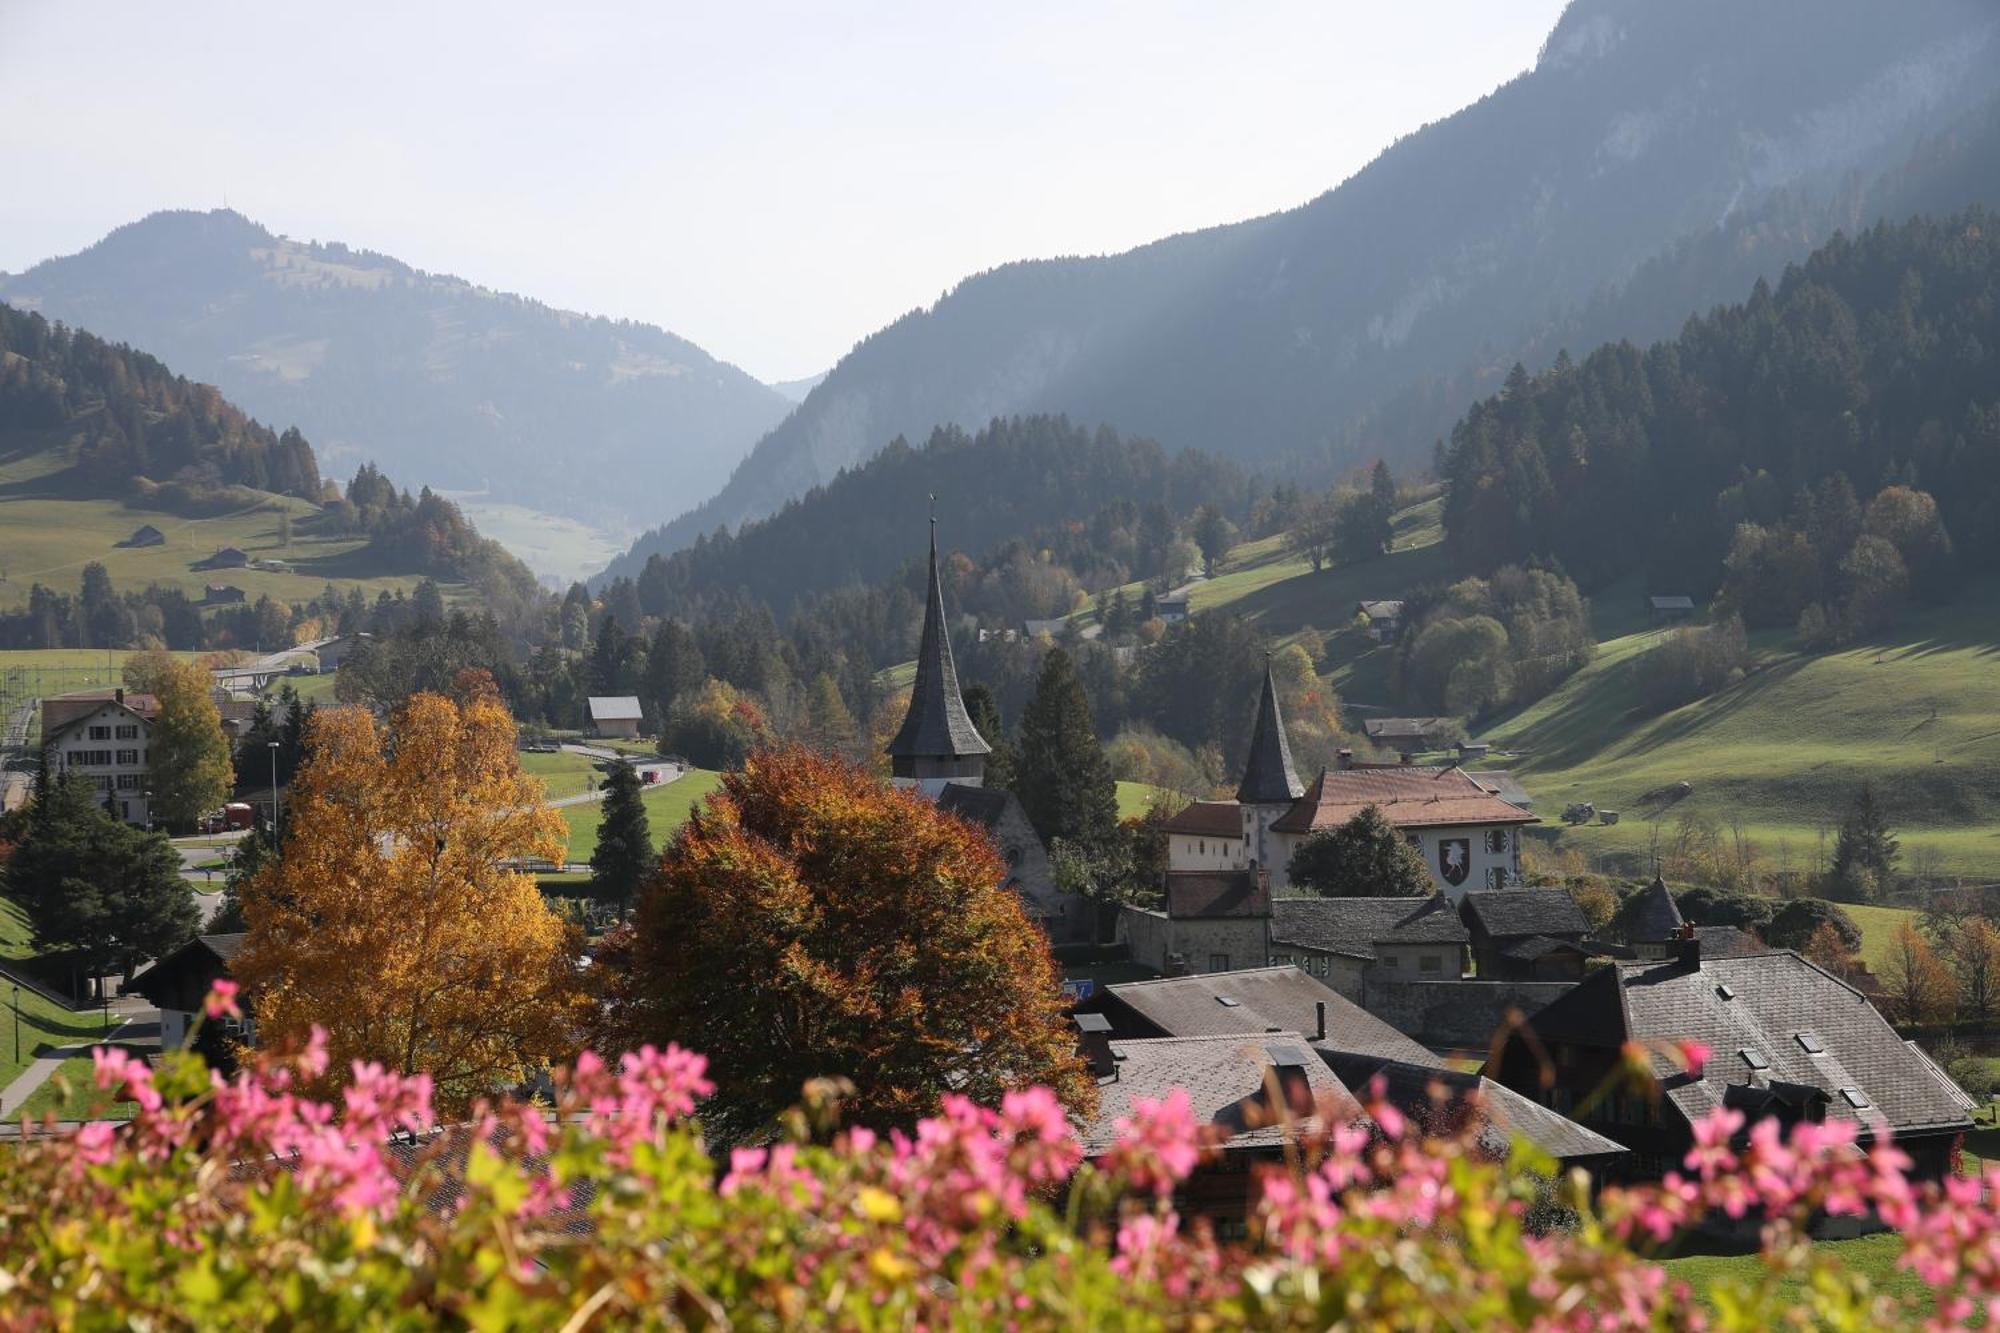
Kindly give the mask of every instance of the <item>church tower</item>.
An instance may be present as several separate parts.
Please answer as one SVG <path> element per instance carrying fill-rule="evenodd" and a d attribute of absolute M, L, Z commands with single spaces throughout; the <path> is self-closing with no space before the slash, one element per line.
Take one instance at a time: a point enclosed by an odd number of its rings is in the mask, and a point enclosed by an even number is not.
<path fill-rule="evenodd" d="M 1268 873 L 1273 890 L 1283 886 L 1286 868 L 1279 853 L 1278 839 L 1270 830 L 1271 823 L 1285 813 L 1305 791 L 1294 767 L 1268 654 L 1262 690 L 1243 777 L 1236 794 L 1242 816 L 1246 853 L 1256 866 Z"/>
<path fill-rule="evenodd" d="M 917 658 L 914 687 L 906 718 L 886 750 L 892 761 L 892 780 L 898 786 L 914 786 L 935 799 L 947 784 L 976 787 L 982 785 L 985 757 L 991 751 L 965 711 L 946 627 L 937 554 L 936 519 L 934 512 L 930 520 L 928 596 Z"/>

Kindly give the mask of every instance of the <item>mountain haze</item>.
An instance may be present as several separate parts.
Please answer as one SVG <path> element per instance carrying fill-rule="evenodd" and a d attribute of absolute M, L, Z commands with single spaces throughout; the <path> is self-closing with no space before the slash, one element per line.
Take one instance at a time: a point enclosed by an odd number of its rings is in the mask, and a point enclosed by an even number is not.
<path fill-rule="evenodd" d="M 1119 256 L 1021 262 L 967 279 L 930 309 L 915 311 L 861 342 L 752 453 L 716 498 L 644 538 L 616 570 L 773 509 L 898 437 L 921 438 L 937 423 L 976 424 L 1013 413 L 1054 412 L 1257 464 L 1323 475 L 1380 454 L 1416 458 L 1517 359 L 1545 364 L 1563 343 L 1655 337 L 1803 255 L 1834 231 L 1905 211 L 1902 195 L 1921 184 L 1924 208 L 2000 200 L 2000 185 L 1968 143 L 1990 148 L 2000 77 L 2000 13 L 1977 0 L 1920 0 L 1888 7 L 1862 0 L 1575 1 L 1559 21 L 1534 69 L 1450 118 L 1412 133 L 1342 185 L 1293 211 L 1166 239 Z"/>
<path fill-rule="evenodd" d="M 158 213 L 119 229 L 88 249 L 0 279 L 0 299 L 152 352 L 195 379 L 211 382 L 258 419 L 298 426 L 313 439 L 328 473 L 342 476 L 367 459 L 414 483 L 471 492 L 624 530 L 710 495 L 752 443 L 792 407 L 784 396 L 673 334 L 648 325 L 576 314 L 416 269 L 383 255 L 281 237 L 231 211 Z"/>

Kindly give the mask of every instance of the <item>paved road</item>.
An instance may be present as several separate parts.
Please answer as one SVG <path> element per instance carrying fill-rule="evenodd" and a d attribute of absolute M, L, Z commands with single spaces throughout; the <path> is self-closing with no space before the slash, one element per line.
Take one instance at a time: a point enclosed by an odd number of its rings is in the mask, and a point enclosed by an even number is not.
<path fill-rule="evenodd" d="M 52 1077 L 66 1059 L 88 1055 L 93 1046 L 114 1042 L 157 1049 L 159 1036 L 159 1015 L 157 1010 L 138 997 L 126 997 L 112 1003 L 111 1013 L 122 1020 L 102 1041 L 75 1043 L 52 1049 L 37 1057 L 13 1081 L 0 1091 L 0 1120 L 11 1118 L 21 1104 Z M 75 1012 L 82 1017 L 92 1016 L 95 1010 L 83 1009 Z"/>

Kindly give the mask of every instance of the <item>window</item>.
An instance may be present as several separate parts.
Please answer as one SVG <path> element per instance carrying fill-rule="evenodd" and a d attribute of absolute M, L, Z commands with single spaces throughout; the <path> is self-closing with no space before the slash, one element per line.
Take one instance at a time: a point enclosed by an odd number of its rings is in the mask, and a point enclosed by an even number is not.
<path fill-rule="evenodd" d="M 1823 1043 L 1812 1033 L 1803 1032 L 1795 1034 L 1795 1040 L 1804 1052 L 1810 1055 L 1817 1055 L 1826 1051 Z"/>
<path fill-rule="evenodd" d="M 1214 972 L 1224 972 L 1229 970 L 1229 956 L 1225 953 L 1211 953 L 1209 957 L 1209 971 Z"/>
<path fill-rule="evenodd" d="M 122 791 L 133 791 L 139 789 L 141 779 L 139 774 L 118 774 L 115 780 L 116 789 Z"/>
<path fill-rule="evenodd" d="M 1839 1090 L 1843 1099 L 1854 1109 L 1869 1109 L 1872 1104 L 1869 1098 L 1860 1089 L 1844 1087 Z"/>
<path fill-rule="evenodd" d="M 1505 888 L 1505 870 L 1500 867 L 1487 867 L 1484 877 L 1487 889 Z"/>
<path fill-rule="evenodd" d="M 109 766 L 112 761 L 112 750 L 79 750 L 71 753 L 71 764 L 77 766 Z"/>
<path fill-rule="evenodd" d="M 1424 973 L 1436 974 L 1442 972 L 1442 960 L 1434 954 L 1428 954 L 1419 957 L 1419 972 Z"/>
<path fill-rule="evenodd" d="M 101 792 L 108 792 L 112 790 L 112 779 L 108 776 L 99 776 L 92 779 L 95 789 Z"/>
<path fill-rule="evenodd" d="M 1748 1048 L 1742 1048 L 1738 1053 L 1751 1070 L 1766 1070 L 1770 1068 L 1770 1062 L 1762 1053 Z"/>
<path fill-rule="evenodd" d="M 123 766 L 130 766 L 135 765 L 139 762 L 138 757 L 139 752 L 135 749 L 121 749 L 116 752 L 116 763 Z"/>
<path fill-rule="evenodd" d="M 1400 959 L 1392 955 L 1383 956 L 1380 960 L 1383 965 L 1388 968 L 1398 968 L 1400 964 Z"/>
<path fill-rule="evenodd" d="M 1324 956 L 1317 956 L 1313 961 L 1313 972 L 1320 977 L 1326 977 L 1329 973 L 1329 960 Z"/>
<path fill-rule="evenodd" d="M 140 731 L 136 724 L 121 724 L 116 727 L 115 738 L 119 740 L 136 740 Z"/>
<path fill-rule="evenodd" d="M 1489 829 L 1485 836 L 1485 848 L 1487 852 L 1494 854 L 1506 853 L 1508 844 L 1509 831 L 1505 829 Z"/>
<path fill-rule="evenodd" d="M 94 741 L 108 740 L 112 738 L 111 728 L 107 725 L 93 725 L 87 728 L 87 739 Z"/>

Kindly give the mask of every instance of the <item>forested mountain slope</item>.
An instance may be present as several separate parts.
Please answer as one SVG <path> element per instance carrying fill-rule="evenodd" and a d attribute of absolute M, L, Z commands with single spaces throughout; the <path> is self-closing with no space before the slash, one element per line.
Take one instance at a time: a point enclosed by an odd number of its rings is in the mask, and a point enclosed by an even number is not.
<path fill-rule="evenodd" d="M 935 425 L 1045 410 L 1251 461 L 1331 470 L 1378 454 L 1415 456 L 1518 358 L 1541 365 L 1561 346 L 1664 335 L 1695 309 L 1738 296 L 1756 274 L 1773 274 L 1840 227 L 2000 197 L 1993 164 L 1993 100 L 2000 85 L 2000 13 L 1978 0 L 1921 0 L 1889 7 L 1866 0 L 1686 0 L 1575 0 L 1533 70 L 1450 118 L 1410 135 L 1341 186 L 1294 211 L 1164 240 L 1120 256 L 1023 262 L 968 279 L 939 302 L 865 339 L 744 462 L 717 498 L 641 540 L 635 555 L 687 546 L 698 534 L 766 513 L 902 435 L 919 439 Z"/>
<path fill-rule="evenodd" d="M 212 383 L 258 418 L 296 424 L 316 442 L 330 471 L 373 459 L 398 476 L 439 488 L 489 491 L 494 498 L 620 527 L 675 511 L 711 494 L 753 442 L 792 407 L 785 397 L 677 336 L 651 326 L 579 315 L 418 270 L 382 255 L 280 237 L 231 211 L 159 213 L 119 229 L 86 250 L 0 279 L 0 299 L 150 350 L 195 378 Z"/>

